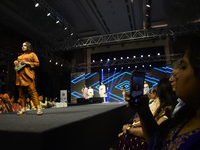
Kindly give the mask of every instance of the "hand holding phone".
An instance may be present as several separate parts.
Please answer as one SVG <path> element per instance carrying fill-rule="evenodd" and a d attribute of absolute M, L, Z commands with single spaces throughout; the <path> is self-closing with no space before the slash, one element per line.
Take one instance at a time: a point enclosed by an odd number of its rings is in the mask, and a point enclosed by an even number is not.
<path fill-rule="evenodd" d="M 144 82 L 145 76 L 145 72 L 139 71 L 133 71 L 132 73 L 130 86 L 131 84 L 130 93 L 130 100 L 129 102 L 130 106 L 136 106 L 140 103 L 138 103 L 138 98 L 143 95 Z"/>

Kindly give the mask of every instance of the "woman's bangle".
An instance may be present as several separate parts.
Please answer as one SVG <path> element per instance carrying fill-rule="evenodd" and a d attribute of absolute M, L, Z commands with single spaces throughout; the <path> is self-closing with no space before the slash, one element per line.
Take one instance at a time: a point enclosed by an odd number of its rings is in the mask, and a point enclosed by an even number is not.
<path fill-rule="evenodd" d="M 126 129 L 126 133 L 129 134 L 129 131 L 132 127 L 131 126 Z"/>

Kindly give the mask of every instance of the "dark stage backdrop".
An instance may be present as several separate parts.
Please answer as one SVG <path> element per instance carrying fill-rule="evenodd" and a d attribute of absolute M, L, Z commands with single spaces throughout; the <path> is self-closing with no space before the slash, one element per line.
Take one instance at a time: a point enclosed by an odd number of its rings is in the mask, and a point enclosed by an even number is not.
<path fill-rule="evenodd" d="M 123 72 L 122 71 L 118 72 L 110 73 L 106 73 L 98 72 L 85 74 L 84 72 L 75 73 L 71 73 L 71 101 L 76 101 L 78 97 L 79 98 L 83 98 L 81 90 L 83 88 L 84 84 L 89 88 L 91 85 L 94 90 L 94 97 L 99 97 L 99 87 L 101 82 L 103 82 L 106 87 L 108 87 L 111 92 L 110 94 L 109 101 L 112 102 L 119 102 L 123 101 L 121 89 L 124 85 L 126 89 L 126 93 L 130 91 L 130 85 L 131 71 L 127 71 Z M 145 70 L 145 67 L 144 69 L 146 72 L 145 79 L 149 85 L 150 89 L 156 86 L 159 80 L 164 77 L 169 77 L 171 73 L 172 69 L 173 68 L 167 67 L 163 67 L 159 68 L 153 67 L 155 68 L 151 68 L 151 70 Z"/>

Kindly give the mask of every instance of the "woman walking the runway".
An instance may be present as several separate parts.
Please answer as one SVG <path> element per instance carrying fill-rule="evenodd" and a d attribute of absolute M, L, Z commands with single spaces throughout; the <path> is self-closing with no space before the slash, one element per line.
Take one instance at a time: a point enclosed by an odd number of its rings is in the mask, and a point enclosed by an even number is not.
<path fill-rule="evenodd" d="M 31 43 L 27 42 L 24 42 L 22 46 L 22 48 L 23 54 L 19 56 L 18 57 L 14 62 L 16 73 L 16 86 L 18 86 L 19 93 L 19 97 L 21 101 L 21 107 L 22 107 L 21 111 L 18 112 L 17 115 L 21 115 L 26 114 L 26 100 L 27 92 L 29 93 L 33 102 L 36 107 L 37 105 L 38 112 L 37 110 L 37 115 L 42 115 L 42 110 L 41 110 L 37 92 L 35 88 L 35 73 L 34 68 L 39 66 L 39 61 L 37 56 L 33 51 L 33 49 Z"/>

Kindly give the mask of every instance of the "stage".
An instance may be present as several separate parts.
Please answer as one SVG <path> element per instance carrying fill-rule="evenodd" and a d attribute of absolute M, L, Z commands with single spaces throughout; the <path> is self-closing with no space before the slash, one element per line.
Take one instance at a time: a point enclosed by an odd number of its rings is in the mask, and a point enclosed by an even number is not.
<path fill-rule="evenodd" d="M 27 115 L 18 116 L 14 113 L 0 114 L 0 133 L 1 149 L 3 150 L 20 148 L 21 149 L 48 150 L 54 149 L 81 150 L 108 150 L 109 148 L 117 137 L 117 136 L 121 131 L 122 125 L 127 123 L 134 113 L 131 109 L 126 107 L 126 103 L 119 102 L 107 103 L 89 104 L 73 106 L 63 107 L 59 108 L 43 109 L 43 115 L 39 116 L 36 115 L 36 110 L 27 111 Z"/>

